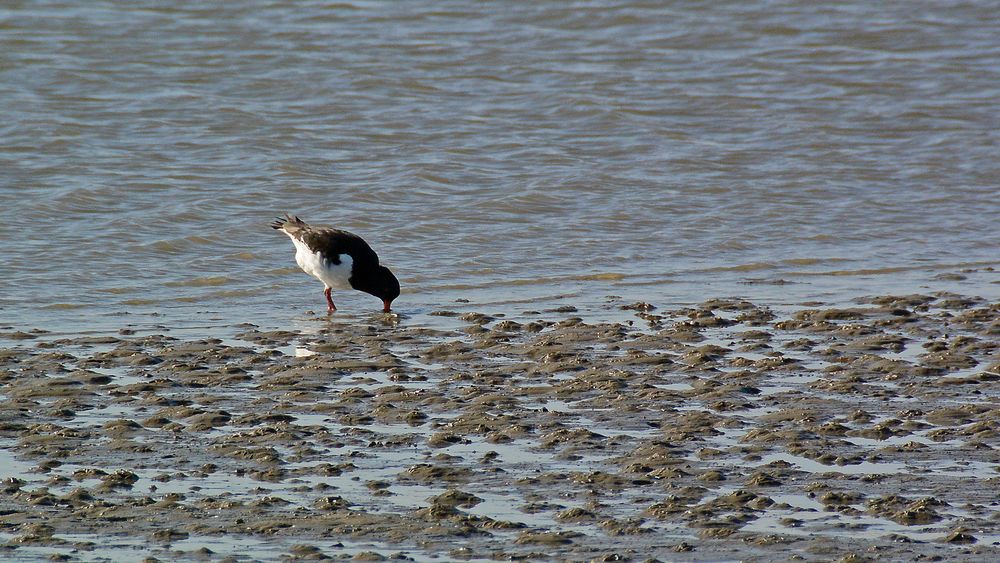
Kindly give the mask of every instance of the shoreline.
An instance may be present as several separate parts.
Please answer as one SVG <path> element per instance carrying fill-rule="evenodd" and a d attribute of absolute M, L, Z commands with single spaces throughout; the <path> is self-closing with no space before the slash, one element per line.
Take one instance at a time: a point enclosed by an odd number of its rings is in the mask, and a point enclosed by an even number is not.
<path fill-rule="evenodd" d="M 513 286 L 494 281 L 486 284 L 426 285 L 426 278 L 403 279 L 405 287 L 396 307 L 404 314 L 401 324 L 448 329 L 461 328 L 432 313 L 446 307 L 462 313 L 480 312 L 529 323 L 538 314 L 551 314 L 561 307 L 573 307 L 589 322 L 625 322 L 633 319 L 621 310 L 621 305 L 646 300 L 668 309 L 695 307 L 710 297 L 748 300 L 786 312 L 805 307 L 854 307 L 859 298 L 875 295 L 948 292 L 1000 301 L 1000 279 L 994 266 L 977 263 L 890 266 L 885 268 L 817 271 L 755 270 L 744 272 L 745 266 L 685 270 L 671 274 L 654 272 L 618 279 L 619 274 L 599 274 L 516 280 Z M 108 288 L 82 295 L 79 303 L 51 303 L 41 296 L 29 301 L 0 301 L 0 309 L 7 314 L 0 324 L 0 344 L 16 333 L 28 340 L 72 339 L 82 336 L 154 335 L 164 333 L 186 339 L 221 338 L 227 341 L 249 324 L 263 330 L 293 330 L 311 332 L 332 325 L 377 322 L 381 317 L 369 296 L 347 291 L 337 297 L 343 301 L 343 310 L 328 319 L 322 294 L 311 280 L 295 268 L 289 268 L 282 281 L 256 286 L 204 286 L 196 276 L 185 283 L 172 283 L 167 291 L 149 293 L 143 303 L 120 298 L 133 292 L 135 288 Z M 832 266 L 825 261 L 807 261 Z"/>
<path fill-rule="evenodd" d="M 942 293 L 860 298 L 848 306 L 771 308 L 740 299 L 710 299 L 697 306 L 663 310 L 642 302 L 614 304 L 624 320 L 597 322 L 570 306 L 504 317 L 477 312 L 433 311 L 441 326 L 423 327 L 364 319 L 318 325 L 308 332 L 247 327 L 233 339 L 192 339 L 161 334 L 128 334 L 48 339 L 41 335 L 0 334 L 0 505 L 7 519 L 0 529 L 0 552 L 25 559 L 115 557 L 272 559 L 338 557 L 490 560 L 516 558 L 712 560 L 799 558 L 810 560 L 1000 558 L 1000 504 L 992 493 L 1000 481 L 996 381 L 1000 379 L 1000 305 L 978 298 Z"/>

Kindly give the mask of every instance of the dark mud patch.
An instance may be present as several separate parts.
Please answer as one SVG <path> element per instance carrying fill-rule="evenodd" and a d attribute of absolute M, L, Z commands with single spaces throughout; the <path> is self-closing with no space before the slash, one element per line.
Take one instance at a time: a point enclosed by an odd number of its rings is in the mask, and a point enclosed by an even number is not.
<path fill-rule="evenodd" d="M 621 306 L 622 321 L 591 323 L 570 306 L 526 314 L 441 311 L 457 327 L 449 330 L 367 323 L 332 325 L 309 334 L 244 327 L 239 341 L 128 335 L 52 340 L 42 331 L 6 334 L 0 354 L 0 536 L 4 556 L 16 559 L 209 559 L 225 557 L 308 559 L 343 556 L 364 560 L 440 557 L 457 559 L 678 560 L 778 559 L 835 560 L 1000 559 L 1000 391 L 1000 308 L 981 299 L 949 294 L 862 297 L 853 306 L 777 310 L 740 299 L 716 299 L 677 311 L 644 302 Z"/>

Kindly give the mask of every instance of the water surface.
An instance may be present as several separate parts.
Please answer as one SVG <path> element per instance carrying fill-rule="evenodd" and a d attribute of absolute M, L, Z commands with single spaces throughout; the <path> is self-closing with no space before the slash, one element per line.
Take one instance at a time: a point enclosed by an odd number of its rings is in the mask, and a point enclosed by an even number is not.
<path fill-rule="evenodd" d="M 282 210 L 363 234 L 404 282 L 397 309 L 413 318 L 468 298 L 470 306 L 508 313 L 568 304 L 593 312 L 611 307 L 607 295 L 671 306 L 728 294 L 775 302 L 840 301 L 869 293 L 949 290 L 998 298 L 998 266 L 1000 69 L 992 2 L 817 5 L 809 2 L 651 3 L 641 1 L 506 4 L 469 2 L 290 2 L 280 0 L 167 6 L 159 2 L 29 2 L 0 8 L 0 255 L 4 268 L 0 320 L 6 326 L 76 332 L 159 325 L 208 333 L 243 322 L 284 326 L 310 309 L 323 310 L 322 285 L 294 269 L 291 244 L 266 226 Z M 371 296 L 341 294 L 337 302 L 348 315 L 375 312 L 380 304 Z"/>

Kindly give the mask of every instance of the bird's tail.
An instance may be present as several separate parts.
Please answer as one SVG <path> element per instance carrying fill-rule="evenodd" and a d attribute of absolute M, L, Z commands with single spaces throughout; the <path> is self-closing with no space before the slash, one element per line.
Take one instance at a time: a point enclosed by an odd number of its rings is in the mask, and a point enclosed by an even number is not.
<path fill-rule="evenodd" d="M 270 225 L 273 229 L 280 230 L 289 234 L 294 234 L 300 230 L 307 228 L 307 224 L 296 216 L 285 213 L 284 217 L 278 217 Z"/>

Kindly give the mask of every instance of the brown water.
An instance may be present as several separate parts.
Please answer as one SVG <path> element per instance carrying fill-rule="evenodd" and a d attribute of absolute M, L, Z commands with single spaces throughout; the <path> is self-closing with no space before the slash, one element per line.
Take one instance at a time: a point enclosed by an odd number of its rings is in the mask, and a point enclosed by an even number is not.
<path fill-rule="evenodd" d="M 98 332 L 160 325 L 210 336 L 242 322 L 285 326 L 308 309 L 322 309 L 321 285 L 294 269 L 291 244 L 266 226 L 282 210 L 365 235 L 404 282 L 398 310 L 414 319 L 461 298 L 506 313 L 564 305 L 601 312 L 610 294 L 667 305 L 699 302 L 709 296 L 740 295 L 764 302 L 831 301 L 864 294 L 949 289 L 996 299 L 1000 293 L 993 267 L 999 264 L 1000 53 L 992 1 L 816 4 L 809 2 L 600 2 L 499 4 L 474 2 L 338 3 L 275 0 L 165 6 L 160 2 L 24 2 L 0 8 L 0 258 L 4 267 L 0 298 L 0 325 L 63 332 Z M 378 311 L 377 300 L 358 293 L 337 298 L 348 316 Z"/>

